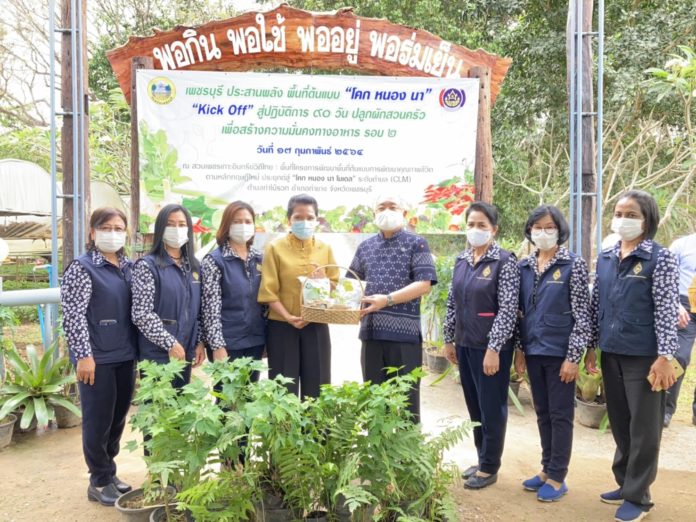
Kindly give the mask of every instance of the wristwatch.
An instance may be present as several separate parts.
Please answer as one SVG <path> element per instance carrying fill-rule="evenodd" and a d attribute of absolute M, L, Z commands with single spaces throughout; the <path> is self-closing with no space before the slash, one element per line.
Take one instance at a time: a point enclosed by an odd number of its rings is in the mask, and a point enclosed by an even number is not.
<path fill-rule="evenodd" d="M 672 361 L 674 359 L 674 355 L 672 354 L 665 354 L 661 356 L 663 357 L 668 361 Z"/>
<path fill-rule="evenodd" d="M 393 306 L 394 304 L 394 302 L 391 294 L 387 294 L 386 298 L 387 296 L 386 306 Z"/>

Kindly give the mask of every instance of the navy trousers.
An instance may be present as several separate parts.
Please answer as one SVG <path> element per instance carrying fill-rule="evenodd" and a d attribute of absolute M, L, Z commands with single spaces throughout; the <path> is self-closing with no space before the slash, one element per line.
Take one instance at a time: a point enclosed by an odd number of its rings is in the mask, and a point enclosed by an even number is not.
<path fill-rule="evenodd" d="M 486 351 L 464 347 L 456 346 L 461 381 L 465 399 L 471 420 L 482 424 L 474 429 L 474 441 L 478 452 L 479 468 L 483 473 L 496 474 L 500 468 L 506 430 L 508 414 L 507 398 L 513 351 L 500 351 L 499 371 L 495 375 L 487 376 L 483 373 L 483 361 Z"/>
<path fill-rule="evenodd" d="M 407 374 L 417 368 L 422 366 L 422 348 L 421 343 L 411 343 L 377 340 L 362 341 L 361 356 L 361 364 L 364 381 L 369 381 L 375 384 L 380 384 L 397 375 Z M 420 423 L 420 381 L 411 390 L 409 394 L 409 410 L 413 417 L 413 423 Z M 396 374 L 389 374 L 385 368 L 401 368 Z"/>
<path fill-rule="evenodd" d="M 647 378 L 651 366 L 655 360 L 654 356 L 630 356 L 601 352 L 601 363 L 607 403 L 607 411 L 616 448 L 612 469 L 617 483 L 622 488 L 622 497 L 626 500 L 649 509 L 652 505 L 649 488 L 656 478 L 658 467 L 658 461 L 665 408 L 665 392 L 653 392 Z"/>
<path fill-rule="evenodd" d="M 527 368 L 537 420 L 542 450 L 542 471 L 547 474 L 550 479 L 559 482 L 563 482 L 567 475 L 572 446 L 575 392 L 575 381 L 568 383 L 563 383 L 559 376 L 560 370 L 564 361 L 564 357 L 530 355 L 526 357 Z"/>
<path fill-rule="evenodd" d="M 109 485 L 116 473 L 115 457 L 119 454 L 120 442 L 133 393 L 135 380 L 135 360 L 109 364 L 97 364 L 95 370 L 95 379 L 93 385 L 78 383 L 82 412 L 82 425 L 83 451 L 90 475 L 90 484 L 99 487 Z"/>
<path fill-rule="evenodd" d="M 319 397 L 321 384 L 331 384 L 331 344 L 328 324 L 310 323 L 299 329 L 284 321 L 269 320 L 267 327 L 267 349 L 269 368 L 269 379 L 281 374 L 294 380 L 288 386 L 290 393 L 299 394 L 302 399 L 308 397 Z"/>

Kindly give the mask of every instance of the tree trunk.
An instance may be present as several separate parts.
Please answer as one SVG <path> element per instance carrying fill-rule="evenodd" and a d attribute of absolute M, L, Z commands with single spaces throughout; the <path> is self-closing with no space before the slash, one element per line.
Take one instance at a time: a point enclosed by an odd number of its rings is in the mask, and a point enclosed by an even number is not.
<path fill-rule="evenodd" d="M 493 168 L 491 122 L 491 72 L 488 67 L 471 67 L 469 74 L 470 78 L 479 78 L 480 82 L 478 106 L 474 180 L 475 190 L 474 196 L 476 200 L 492 203 L 493 197 Z"/>

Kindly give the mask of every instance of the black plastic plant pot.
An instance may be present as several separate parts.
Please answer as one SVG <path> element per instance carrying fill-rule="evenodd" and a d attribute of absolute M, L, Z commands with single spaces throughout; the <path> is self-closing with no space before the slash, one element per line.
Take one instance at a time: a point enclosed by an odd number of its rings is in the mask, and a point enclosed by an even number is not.
<path fill-rule="evenodd" d="M 159 503 L 138 507 L 129 507 L 129 503 L 144 497 L 144 490 L 139 488 L 124 494 L 117 499 L 115 505 L 116 510 L 120 512 L 124 519 L 130 522 L 149 522 L 151 513 L 157 508 L 164 507 L 164 503 Z M 177 491 L 171 486 L 167 486 L 167 493 L 170 497 L 172 501 L 172 505 L 174 505 L 174 497 Z"/>

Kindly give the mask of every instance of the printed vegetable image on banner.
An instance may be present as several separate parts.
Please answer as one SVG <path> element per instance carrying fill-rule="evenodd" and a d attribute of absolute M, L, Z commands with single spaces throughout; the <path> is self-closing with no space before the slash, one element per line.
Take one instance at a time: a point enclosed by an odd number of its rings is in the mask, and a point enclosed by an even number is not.
<path fill-rule="evenodd" d="M 291 194 L 310 193 L 319 201 L 321 218 L 318 232 L 374 232 L 372 206 L 377 195 L 389 193 L 408 203 L 408 226 L 420 233 L 438 233 L 461 230 L 463 212 L 473 196 L 478 90 L 478 79 L 308 75 L 138 70 L 137 79 L 141 200 L 141 231 L 151 230 L 155 215 L 166 203 L 179 202 L 193 213 L 196 233 L 207 234 L 218 227 L 223 207 L 235 199 L 249 202 L 257 213 L 257 230 L 271 232 L 286 230 L 286 205 Z"/>

